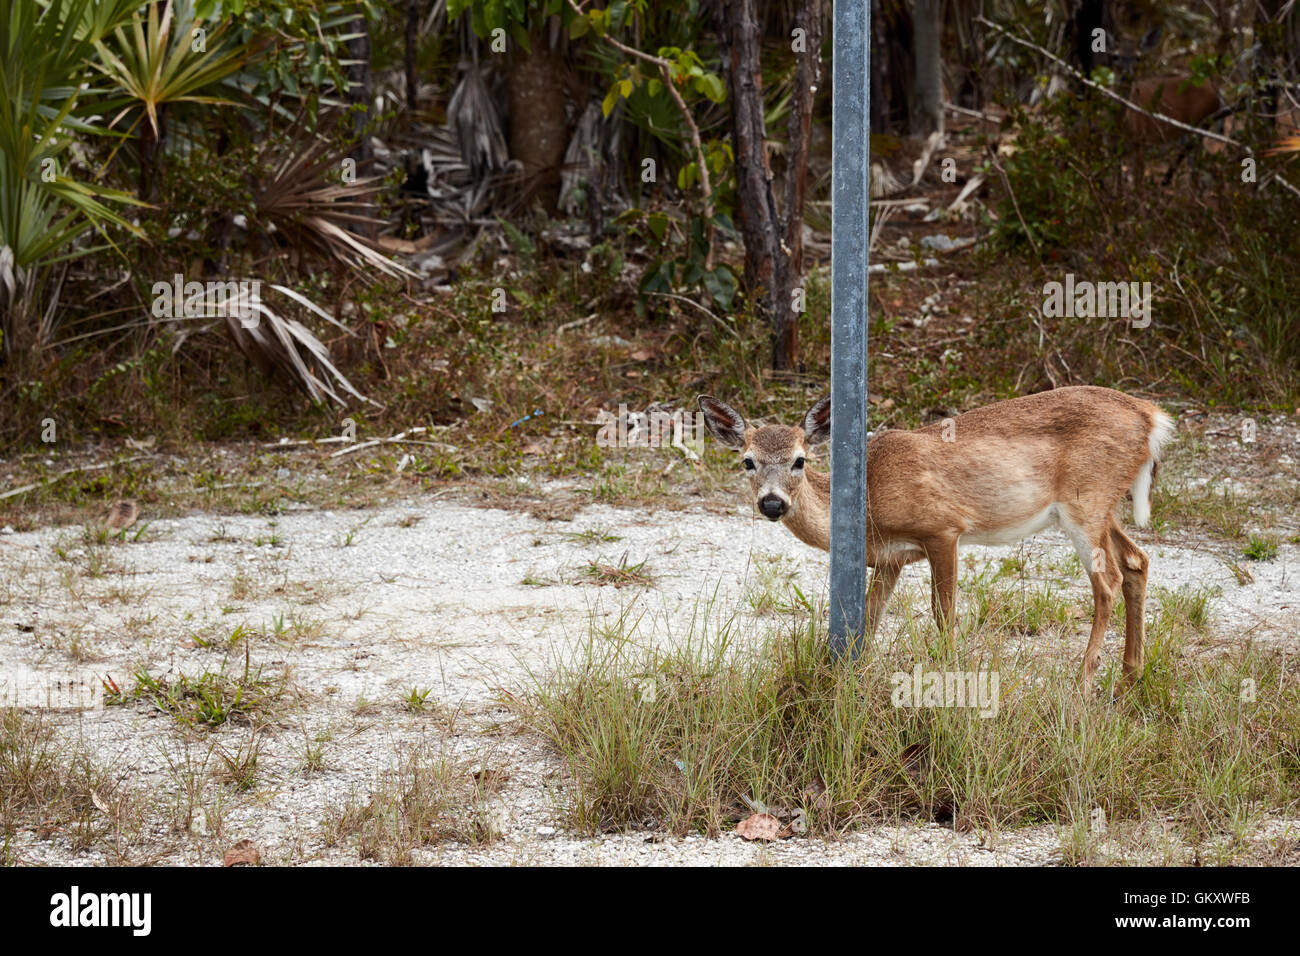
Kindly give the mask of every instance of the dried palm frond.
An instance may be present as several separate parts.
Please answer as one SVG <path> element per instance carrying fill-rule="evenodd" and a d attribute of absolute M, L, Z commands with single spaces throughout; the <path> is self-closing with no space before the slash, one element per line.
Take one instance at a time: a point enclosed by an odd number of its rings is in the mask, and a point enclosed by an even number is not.
<path fill-rule="evenodd" d="M 347 379 L 330 361 L 328 348 L 308 329 L 298 321 L 273 311 L 259 300 L 254 306 L 259 317 L 258 321 L 249 321 L 248 317 L 233 313 L 223 315 L 226 325 L 240 350 L 264 369 L 281 371 L 305 391 L 315 403 L 327 397 L 340 405 L 348 404 L 331 385 L 331 381 L 341 389 L 359 400 L 374 403 L 356 390 Z M 283 294 L 351 335 L 355 334 L 306 297 L 286 287 L 272 284 L 270 288 Z"/>
<path fill-rule="evenodd" d="M 318 137 L 305 137 L 280 148 L 278 155 L 270 156 L 265 176 L 256 184 L 253 193 L 256 217 L 264 226 L 272 227 L 296 248 L 337 261 L 366 277 L 372 269 L 392 277 L 415 275 L 388 257 L 371 240 L 350 230 L 350 226 L 383 226 L 385 221 L 375 218 L 373 197 L 385 188 L 380 176 L 346 182 L 342 175 L 347 158 Z"/>
<path fill-rule="evenodd" d="M 486 67 L 480 64 L 461 62 L 462 75 L 447 107 L 448 127 L 455 132 L 463 162 L 468 166 L 472 178 L 477 181 L 503 168 L 509 160 L 509 151 L 503 130 L 503 125 L 484 78 Z"/>
<path fill-rule="evenodd" d="M 1300 135 L 1280 137 L 1274 146 L 1264 154 L 1270 156 L 1283 154 L 1291 152 L 1300 152 Z"/>
<path fill-rule="evenodd" d="M 188 311 L 195 304 L 192 300 L 184 303 L 188 319 L 208 318 L 221 320 L 241 352 L 266 374 L 284 374 L 313 401 L 318 403 L 327 398 L 341 405 L 348 404 L 339 392 L 344 392 L 359 400 L 377 404 L 359 393 L 331 361 L 328 348 L 311 330 L 295 319 L 268 306 L 262 298 L 260 280 L 234 280 L 223 284 L 257 289 L 256 294 L 227 297 L 208 297 L 199 305 L 200 316 Z M 356 334 L 301 293 L 282 285 L 270 284 L 269 288 L 350 335 Z M 183 338 L 188 332 L 182 328 L 180 334 Z"/>

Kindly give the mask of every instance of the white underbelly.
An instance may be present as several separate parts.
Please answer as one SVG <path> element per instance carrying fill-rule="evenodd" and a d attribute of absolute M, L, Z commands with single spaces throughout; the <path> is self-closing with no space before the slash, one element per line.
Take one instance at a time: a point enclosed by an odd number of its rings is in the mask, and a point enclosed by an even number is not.
<path fill-rule="evenodd" d="M 1025 538 L 1042 530 L 1059 524 L 1059 513 L 1057 505 L 1053 503 L 1023 522 L 998 528 L 973 530 L 961 536 L 958 544 L 965 545 L 969 544 L 991 546 L 1015 544 Z"/>

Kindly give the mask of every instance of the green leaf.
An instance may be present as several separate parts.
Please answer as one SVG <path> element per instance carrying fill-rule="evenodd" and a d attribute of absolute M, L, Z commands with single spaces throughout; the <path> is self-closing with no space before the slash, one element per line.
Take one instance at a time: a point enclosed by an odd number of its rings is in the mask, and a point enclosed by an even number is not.
<path fill-rule="evenodd" d="M 664 212 L 657 212 L 650 214 L 647 218 L 647 224 L 651 232 L 657 240 L 663 241 L 665 235 L 669 224 L 669 218 Z"/>
<path fill-rule="evenodd" d="M 723 309 L 729 309 L 733 303 L 737 287 L 735 277 L 730 268 L 723 264 L 703 275 L 703 285 L 716 304 Z"/>
<path fill-rule="evenodd" d="M 707 74 L 696 81 L 702 93 L 713 102 L 720 103 L 724 101 L 726 94 L 725 87 L 721 79 L 715 74 Z"/>
<path fill-rule="evenodd" d="M 603 115 L 608 118 L 618 101 L 618 86 L 616 85 L 609 90 L 602 103 L 602 107 Z"/>

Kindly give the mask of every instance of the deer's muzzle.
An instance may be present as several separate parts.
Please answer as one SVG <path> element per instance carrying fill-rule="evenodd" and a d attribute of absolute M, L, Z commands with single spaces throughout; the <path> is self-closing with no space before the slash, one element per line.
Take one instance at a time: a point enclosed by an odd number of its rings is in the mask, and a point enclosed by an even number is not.
<path fill-rule="evenodd" d="M 778 521 L 783 517 L 789 506 L 780 496 L 769 494 L 760 499 L 758 504 L 760 512 L 771 521 Z"/>

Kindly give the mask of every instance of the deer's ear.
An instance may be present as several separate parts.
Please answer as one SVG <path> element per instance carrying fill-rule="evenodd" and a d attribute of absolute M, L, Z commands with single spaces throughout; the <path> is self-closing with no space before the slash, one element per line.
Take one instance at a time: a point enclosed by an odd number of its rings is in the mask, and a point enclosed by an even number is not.
<path fill-rule="evenodd" d="M 827 396 L 819 401 L 807 412 L 804 422 L 805 441 L 810 447 L 827 441 L 830 436 L 830 426 L 831 398 Z"/>
<path fill-rule="evenodd" d="M 746 426 L 745 418 L 734 409 L 711 396 L 702 395 L 696 400 L 704 416 L 707 429 L 719 443 L 729 448 L 739 450 L 744 447 Z"/>

